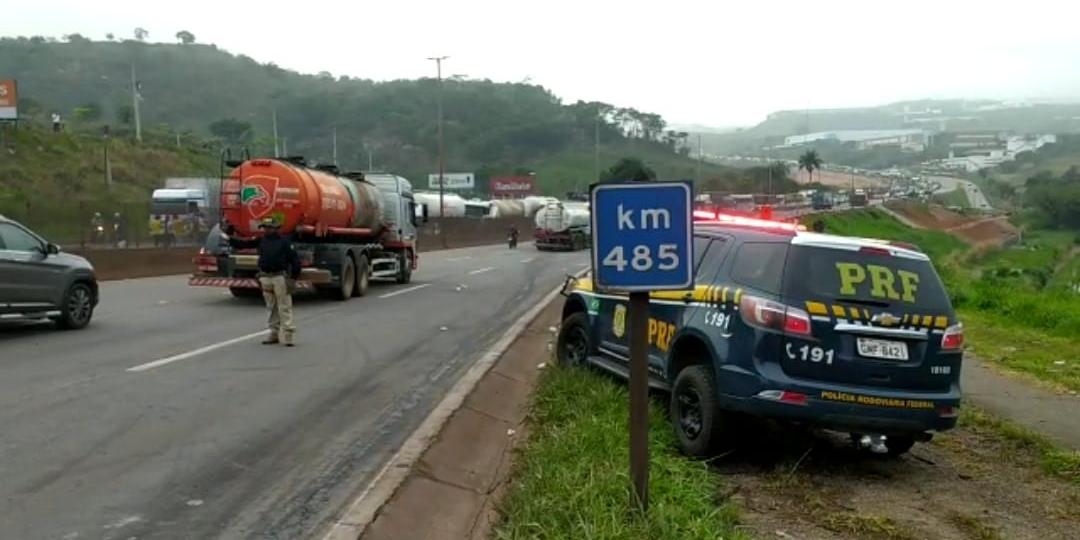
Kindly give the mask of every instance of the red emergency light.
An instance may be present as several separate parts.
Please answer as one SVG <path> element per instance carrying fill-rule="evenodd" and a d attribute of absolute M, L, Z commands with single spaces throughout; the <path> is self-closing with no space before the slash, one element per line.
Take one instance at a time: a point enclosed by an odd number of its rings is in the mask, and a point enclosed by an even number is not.
<path fill-rule="evenodd" d="M 778 230 L 791 232 L 800 231 L 805 231 L 806 227 L 800 224 L 764 219 L 753 218 L 703 210 L 694 210 L 693 215 L 695 223 L 699 223 L 706 224 L 710 223 L 750 227 L 755 228 Z"/>

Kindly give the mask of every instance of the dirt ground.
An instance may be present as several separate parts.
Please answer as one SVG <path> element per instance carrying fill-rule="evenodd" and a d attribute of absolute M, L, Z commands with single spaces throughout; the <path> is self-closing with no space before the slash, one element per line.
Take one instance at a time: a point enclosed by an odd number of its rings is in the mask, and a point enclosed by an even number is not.
<path fill-rule="evenodd" d="M 991 217 L 977 216 L 970 216 L 954 212 L 937 205 L 928 205 L 904 201 L 894 201 L 887 204 L 888 208 L 902 215 L 919 226 L 930 229 L 947 231 L 974 246 L 982 246 L 1001 245 L 1015 238 L 1017 233 L 1015 228 L 1008 221 L 1006 217 L 998 216 Z"/>
<path fill-rule="evenodd" d="M 826 171 L 815 171 L 813 175 L 813 181 L 829 186 L 833 186 L 844 189 L 850 189 L 852 185 L 852 175 L 848 173 L 824 170 Z M 886 186 L 889 182 L 874 178 L 858 175 L 854 175 L 854 184 L 856 188 L 879 187 Z M 802 170 L 794 171 L 793 169 L 792 173 L 797 183 L 808 183 L 810 179 L 808 173 Z"/>
<path fill-rule="evenodd" d="M 822 432 L 794 431 L 772 425 L 756 435 L 752 447 L 737 450 L 714 461 L 715 468 L 732 488 L 721 497 L 733 497 L 740 503 L 744 525 L 755 538 L 908 540 L 925 539 L 989 540 L 1002 538 L 1031 539 L 1075 539 L 1080 537 L 1080 486 L 1049 477 L 1039 469 L 1034 452 L 1017 448 L 991 434 L 964 427 L 937 436 L 933 442 L 917 444 L 909 454 L 894 459 L 855 449 L 844 435 Z"/>

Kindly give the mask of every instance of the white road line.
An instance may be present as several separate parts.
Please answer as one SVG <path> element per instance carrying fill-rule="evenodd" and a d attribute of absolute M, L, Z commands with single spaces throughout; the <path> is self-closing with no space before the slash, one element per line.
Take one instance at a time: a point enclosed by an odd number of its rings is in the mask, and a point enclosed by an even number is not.
<path fill-rule="evenodd" d="M 379 298 L 388 298 L 425 288 L 430 286 L 432 284 L 423 284 L 395 291 L 390 293 L 384 294 L 379 296 Z"/>
<path fill-rule="evenodd" d="M 268 330 L 260 330 L 260 331 L 227 340 L 175 355 L 163 358 L 128 368 L 126 372 L 142 372 L 200 355 L 215 350 L 258 337 L 266 335 Z"/>
<path fill-rule="evenodd" d="M 448 263 L 449 262 L 464 260 L 473 258 L 470 256 L 461 256 L 459 257 L 453 257 L 445 259 Z"/>
<path fill-rule="evenodd" d="M 523 259 L 519 262 L 524 263 L 528 263 L 536 259 L 536 257 L 528 257 L 530 258 Z"/>
<path fill-rule="evenodd" d="M 474 275 L 490 271 L 495 269 L 495 267 L 485 267 L 479 269 L 468 272 L 469 275 Z"/>

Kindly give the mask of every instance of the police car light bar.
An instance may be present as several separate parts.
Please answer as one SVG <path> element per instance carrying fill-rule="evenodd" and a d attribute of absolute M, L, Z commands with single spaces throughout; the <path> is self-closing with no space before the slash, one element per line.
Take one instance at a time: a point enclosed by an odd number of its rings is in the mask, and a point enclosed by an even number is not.
<path fill-rule="evenodd" d="M 696 210 L 692 212 L 695 223 L 712 223 L 733 225 L 769 229 L 775 229 L 794 232 L 795 231 L 805 231 L 806 227 L 802 225 L 785 222 L 739 216 L 704 210 Z"/>

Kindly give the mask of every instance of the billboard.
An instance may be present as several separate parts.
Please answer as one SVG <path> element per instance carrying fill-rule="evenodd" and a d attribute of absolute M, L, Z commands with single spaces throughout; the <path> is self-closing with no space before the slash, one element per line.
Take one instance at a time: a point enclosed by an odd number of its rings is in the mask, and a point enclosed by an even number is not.
<path fill-rule="evenodd" d="M 0 120 L 18 120 L 17 107 L 17 85 L 15 80 L 0 80 Z"/>
<path fill-rule="evenodd" d="M 456 190 L 471 190 L 475 188 L 474 173 L 443 173 L 443 184 L 445 189 Z M 429 189 L 437 190 L 439 187 L 439 174 L 429 174 Z"/>
<path fill-rule="evenodd" d="M 490 192 L 493 197 L 503 198 L 514 197 L 523 197 L 535 193 L 536 184 L 536 176 L 508 176 L 492 177 L 489 184 Z"/>

